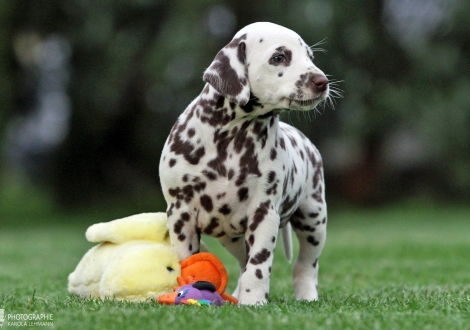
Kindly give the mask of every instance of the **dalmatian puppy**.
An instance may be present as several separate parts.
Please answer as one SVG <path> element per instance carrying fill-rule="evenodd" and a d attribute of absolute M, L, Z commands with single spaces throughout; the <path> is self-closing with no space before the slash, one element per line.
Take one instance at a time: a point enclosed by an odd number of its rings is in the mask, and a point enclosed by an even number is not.
<path fill-rule="evenodd" d="M 181 260 L 199 251 L 201 233 L 215 237 L 238 259 L 241 275 L 235 294 L 243 305 L 265 304 L 268 300 L 270 275 L 279 228 L 285 228 L 287 246 L 291 243 L 289 228 L 293 228 L 299 240 L 300 250 L 293 269 L 295 295 L 298 300 L 318 300 L 317 281 L 320 254 L 325 243 L 327 215 L 322 160 L 318 150 L 300 131 L 278 120 L 280 112 L 293 110 L 310 111 L 330 96 L 329 82 L 324 73 L 313 64 L 313 52 L 295 31 L 271 23 L 263 22 L 248 25 L 237 33 L 229 44 L 219 51 L 214 60 L 204 73 L 203 79 L 206 83 L 202 92 L 179 117 L 164 146 L 159 168 L 162 188 L 167 204 L 168 225 L 174 248 Z"/>

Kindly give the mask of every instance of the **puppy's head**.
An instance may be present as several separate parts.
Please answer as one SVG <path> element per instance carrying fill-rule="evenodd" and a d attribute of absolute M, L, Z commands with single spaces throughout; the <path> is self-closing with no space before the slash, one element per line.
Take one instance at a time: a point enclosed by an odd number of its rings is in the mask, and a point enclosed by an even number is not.
<path fill-rule="evenodd" d="M 210 66 L 204 73 L 204 81 L 210 84 L 221 94 L 242 106 L 246 104 L 252 96 L 256 97 L 259 103 L 263 104 L 263 113 L 276 109 L 311 110 L 328 97 L 329 93 L 328 80 L 323 72 L 312 63 L 313 53 L 299 35 L 293 31 L 272 23 L 262 22 L 248 25 L 237 33 L 230 43 L 219 52 Z"/>

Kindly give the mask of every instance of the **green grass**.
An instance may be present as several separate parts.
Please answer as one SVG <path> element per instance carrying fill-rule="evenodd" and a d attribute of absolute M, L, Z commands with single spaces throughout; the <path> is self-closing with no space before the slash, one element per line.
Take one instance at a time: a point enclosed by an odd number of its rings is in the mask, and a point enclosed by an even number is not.
<path fill-rule="evenodd" d="M 356 210 L 340 211 L 330 208 L 328 240 L 321 259 L 320 276 L 320 301 L 311 303 L 294 301 L 291 280 L 291 267 L 283 258 L 281 248 L 277 249 L 271 284 L 270 304 L 260 307 L 245 307 L 225 306 L 220 308 L 187 306 L 161 306 L 153 302 L 136 304 L 109 300 L 103 302 L 76 298 L 66 292 L 67 276 L 92 244 L 85 241 L 84 232 L 91 223 L 110 219 L 87 217 L 69 217 L 61 219 L 51 217 L 35 222 L 30 218 L 0 228 L 0 309 L 4 308 L 6 314 L 23 313 L 42 313 L 53 314 L 54 328 L 65 329 L 287 329 L 470 329 L 470 209 L 455 208 L 396 207 L 383 210 Z M 234 260 L 210 239 L 207 244 L 224 262 L 229 272 L 231 290 L 235 285 L 237 272 Z M 15 329 L 4 324 L 3 328 Z"/>

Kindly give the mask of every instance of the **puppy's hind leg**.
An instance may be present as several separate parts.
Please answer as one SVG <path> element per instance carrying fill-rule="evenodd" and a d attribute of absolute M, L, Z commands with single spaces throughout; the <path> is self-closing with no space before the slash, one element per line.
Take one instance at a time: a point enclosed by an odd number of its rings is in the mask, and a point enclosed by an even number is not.
<path fill-rule="evenodd" d="M 243 236 L 239 237 L 230 238 L 230 237 L 225 236 L 220 238 L 219 237 L 219 242 L 237 259 L 240 271 L 240 275 L 237 284 L 237 286 L 232 295 L 236 298 L 239 298 L 240 285 L 241 275 L 245 267 L 246 263 L 246 253 L 245 240 Z"/>
<path fill-rule="evenodd" d="M 312 206 L 308 207 L 306 202 L 302 208 L 302 204 L 291 217 L 291 223 L 298 238 L 299 242 L 299 254 L 293 268 L 294 286 L 294 292 L 297 300 L 306 300 L 311 301 L 318 300 L 318 293 L 317 289 L 318 283 L 319 258 L 325 243 L 326 235 L 326 223 L 327 219 L 326 204 L 312 203 Z"/>

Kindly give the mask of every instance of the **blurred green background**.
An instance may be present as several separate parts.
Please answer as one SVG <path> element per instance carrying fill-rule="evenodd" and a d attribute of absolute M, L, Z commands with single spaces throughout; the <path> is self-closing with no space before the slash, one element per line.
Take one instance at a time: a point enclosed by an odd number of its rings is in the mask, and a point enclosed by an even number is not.
<path fill-rule="evenodd" d="M 42 212 L 103 210 L 109 212 L 164 211 L 165 205 L 160 191 L 158 164 L 164 142 L 176 118 L 203 87 L 202 74 L 220 48 L 228 43 L 237 30 L 252 22 L 271 21 L 295 30 L 311 45 L 323 40 L 326 53 L 317 52 L 315 62 L 324 72 L 339 80 L 345 98 L 338 99 L 335 108 L 327 107 L 320 114 L 288 113 L 281 118 L 304 132 L 319 148 L 324 158 L 328 201 L 340 205 L 376 206 L 406 201 L 433 203 L 468 203 L 470 199 L 470 26 L 470 2 L 462 0 L 389 0 L 376 1 L 342 0 L 260 0 L 256 1 L 174 0 L 14 0 L 0 2 L 0 212 L 10 217 L 16 214 Z"/>

